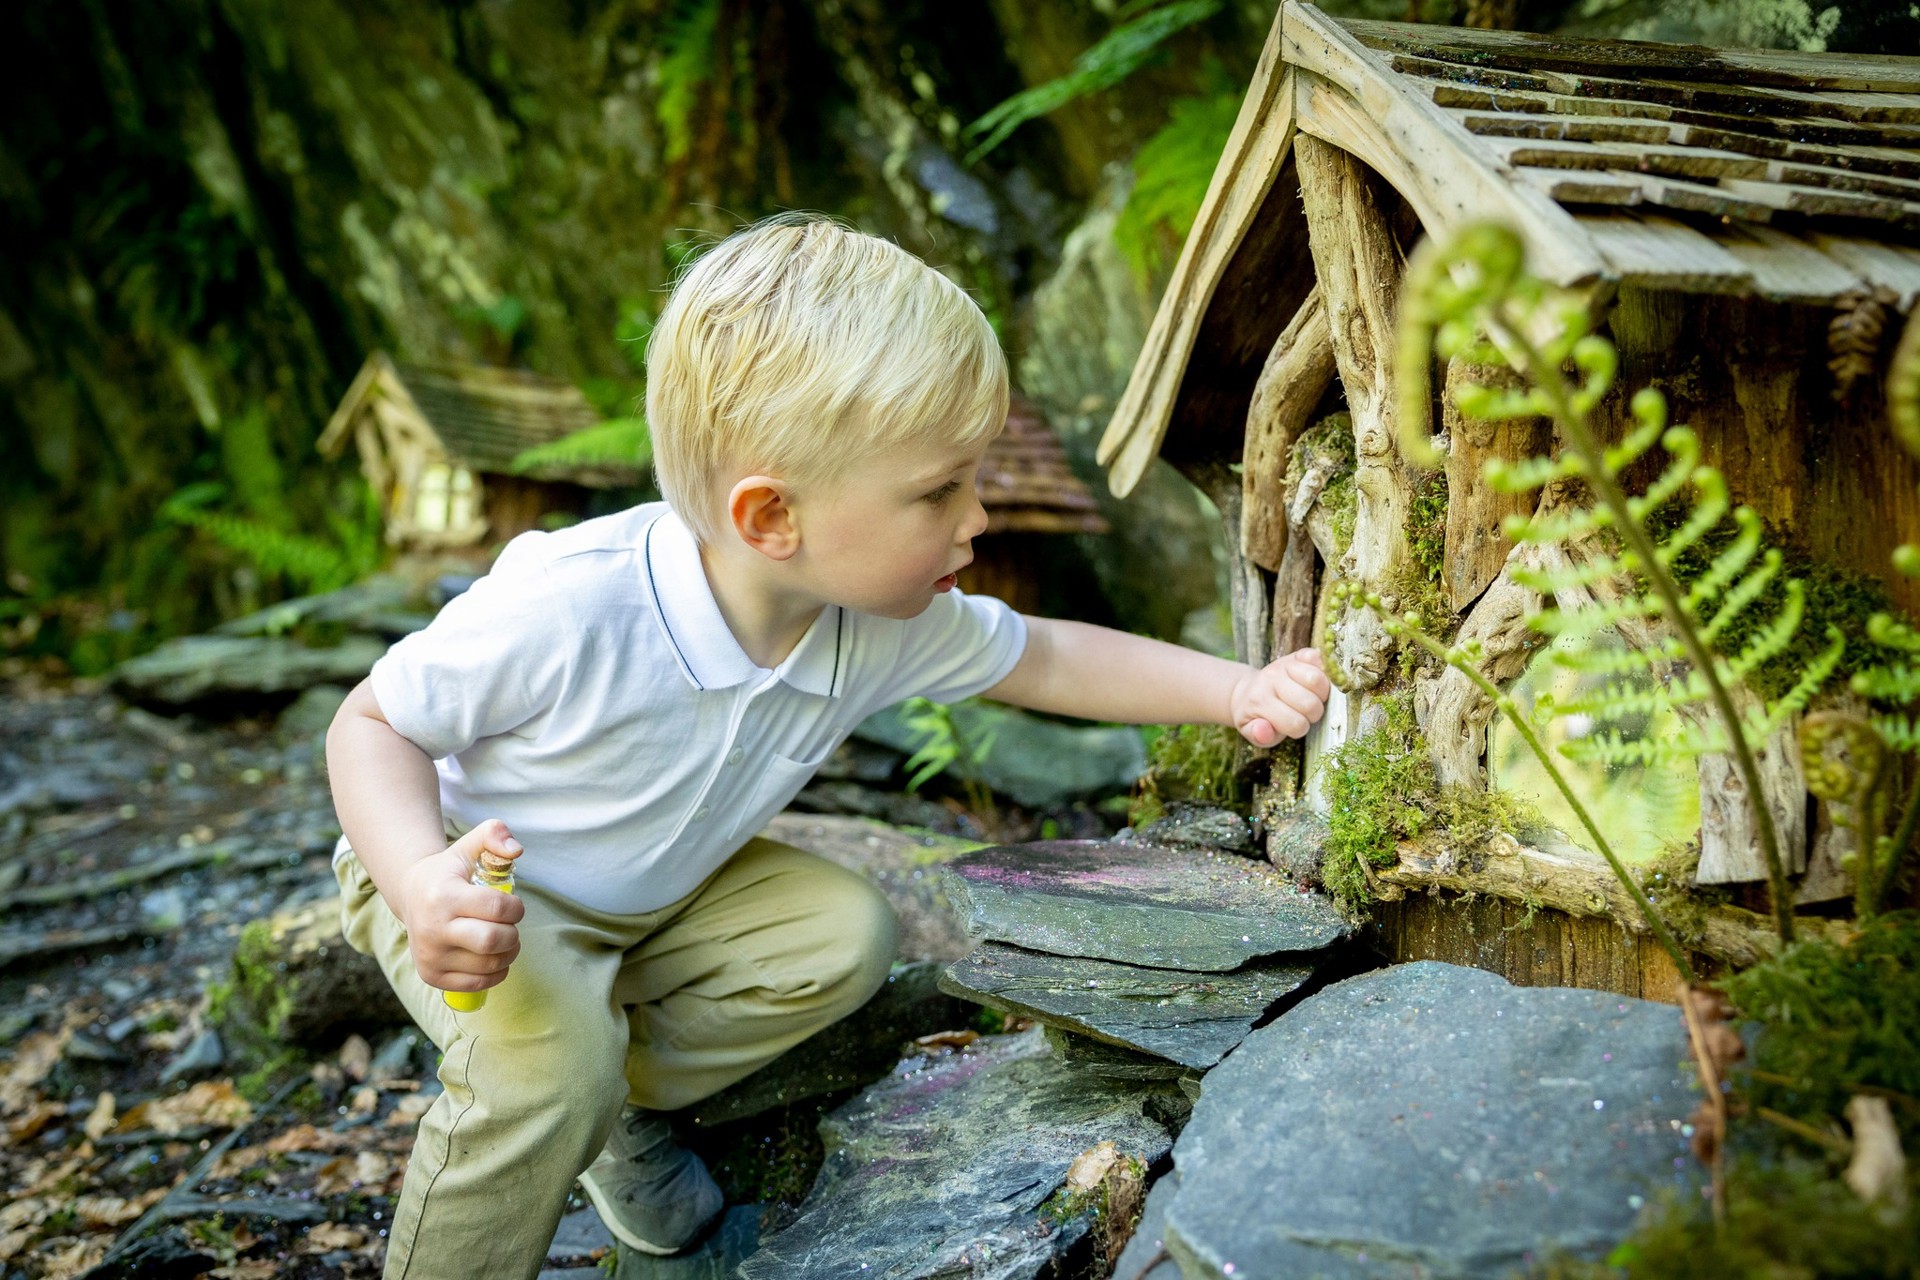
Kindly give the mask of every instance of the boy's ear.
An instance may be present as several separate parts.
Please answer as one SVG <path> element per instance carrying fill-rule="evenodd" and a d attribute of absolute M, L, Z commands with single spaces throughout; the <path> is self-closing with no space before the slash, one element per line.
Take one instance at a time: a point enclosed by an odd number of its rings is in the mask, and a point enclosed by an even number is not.
<path fill-rule="evenodd" d="M 780 479 L 754 474 L 735 483 L 728 496 L 728 514 L 736 533 L 745 544 L 773 560 L 784 561 L 797 553 L 800 543 L 798 527 L 794 519 L 788 486 Z"/>

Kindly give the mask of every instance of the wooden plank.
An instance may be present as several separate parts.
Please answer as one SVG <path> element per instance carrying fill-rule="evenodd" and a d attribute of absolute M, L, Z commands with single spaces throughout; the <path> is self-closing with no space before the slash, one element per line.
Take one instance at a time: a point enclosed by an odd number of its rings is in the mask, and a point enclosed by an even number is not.
<path fill-rule="evenodd" d="M 1777 206 L 1729 192 L 1720 187 L 1655 175 L 1599 170 L 1562 171 L 1522 168 L 1513 171 L 1514 180 L 1547 193 L 1557 200 L 1570 204 L 1629 205 L 1663 205 L 1674 210 L 1761 222 L 1770 221 Z"/>
<path fill-rule="evenodd" d="M 1815 230 L 1805 234 L 1808 243 L 1869 283 L 1887 288 L 1898 296 L 1900 310 L 1910 310 L 1920 303 L 1920 251 L 1909 247 L 1885 244 L 1852 236 L 1835 235 Z"/>
<path fill-rule="evenodd" d="M 1695 84 L 1671 80 L 1641 79 L 1630 80 L 1575 73 L 1547 72 L 1542 75 L 1549 91 L 1577 97 L 1648 102 L 1741 115 L 1787 115 L 1846 121 L 1862 126 L 1920 124 L 1920 95 L 1884 93 L 1797 92 L 1740 84 Z"/>
<path fill-rule="evenodd" d="M 1569 285 L 1595 278 L 1603 266 L 1598 254 L 1584 242 L 1574 221 L 1540 192 L 1510 184 L 1500 176 L 1480 141 L 1309 3 L 1283 6 L 1279 18 L 1286 60 L 1313 77 L 1300 77 L 1296 113 L 1303 128 L 1365 159 L 1415 206 L 1429 235 L 1440 235 L 1465 222 L 1497 217 L 1515 227 L 1527 245 L 1529 269 L 1550 283 Z"/>
<path fill-rule="evenodd" d="M 1920 203 L 1782 183 L 1727 178 L 1719 187 L 1731 196 L 1750 200 L 1777 210 L 1787 211 L 1811 217 L 1825 216 L 1863 219 L 1888 223 L 1906 230 L 1920 231 Z"/>
<path fill-rule="evenodd" d="M 1791 162 L 1813 164 L 1850 173 L 1882 175 L 1913 180 L 1920 179 L 1920 145 L 1911 150 L 1839 143 L 1798 143 L 1715 127 L 1687 124 L 1676 140 L 1687 145 L 1703 145 Z"/>
<path fill-rule="evenodd" d="M 1277 572 L 1288 548 L 1289 524 L 1282 482 L 1290 451 L 1334 377 L 1335 363 L 1326 310 L 1317 287 L 1307 298 L 1274 345 L 1253 392 L 1248 412 L 1242 463 L 1243 498 L 1238 540 L 1246 557 L 1264 569 Z"/>
<path fill-rule="evenodd" d="M 1564 142 L 1589 142 L 1598 141 L 1653 144 L 1667 144 L 1673 140 L 1674 128 L 1665 121 L 1651 120 L 1617 119 L 1601 116 L 1577 116 L 1544 113 L 1515 116 L 1508 114 L 1462 114 L 1460 120 L 1469 132 L 1484 136 Z"/>
<path fill-rule="evenodd" d="M 1651 288 L 1699 292 L 1747 293 L 1753 284 L 1751 268 L 1715 241 L 1675 219 L 1654 215 L 1600 214 L 1581 217 L 1582 225 L 1609 260 L 1620 282 Z"/>
<path fill-rule="evenodd" d="M 1168 426 L 1197 332 L 1226 266 L 1260 208 L 1288 152 L 1294 130 L 1292 74 L 1282 60 L 1282 23 L 1276 18 L 1224 151 L 1182 250 L 1122 397 L 1097 447 L 1096 460 L 1109 468 L 1109 487 L 1117 497 L 1130 493 L 1158 452 Z"/>
<path fill-rule="evenodd" d="M 1772 161 L 1767 168 L 1767 179 L 1781 184 L 1815 187 L 1823 189 L 1884 197 L 1911 203 L 1920 199 L 1920 180 L 1883 175 L 1858 173 L 1813 163 Z"/>
<path fill-rule="evenodd" d="M 1772 227 L 1742 222 L 1727 222 L 1709 229 L 1712 239 L 1751 273 L 1753 293 L 1776 301 L 1826 306 L 1838 297 L 1863 287 L 1863 277 L 1802 239 Z"/>
<path fill-rule="evenodd" d="M 1599 141 L 1553 143 L 1527 138 L 1489 136 L 1483 139 L 1489 149 L 1506 164 L 1521 167 L 1639 171 L 1677 178 L 1716 181 L 1728 178 L 1767 179 L 1769 162 L 1750 155 L 1692 147 Z"/>
<path fill-rule="evenodd" d="M 1520 70 L 1540 68 L 1613 68 L 1638 74 L 1659 70 L 1672 78 L 1726 80 L 1800 91 L 1873 91 L 1920 93 L 1920 58 L 1889 55 L 1805 53 L 1786 51 L 1724 49 L 1630 40 L 1603 40 L 1421 24 L 1342 19 L 1340 24 L 1369 48 L 1393 51 L 1412 50 L 1430 58 L 1463 61 L 1473 65 Z"/>

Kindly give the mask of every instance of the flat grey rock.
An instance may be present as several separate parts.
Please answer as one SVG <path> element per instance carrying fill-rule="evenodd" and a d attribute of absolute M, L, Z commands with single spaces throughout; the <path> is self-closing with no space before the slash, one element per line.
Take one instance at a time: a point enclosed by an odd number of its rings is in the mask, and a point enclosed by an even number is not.
<path fill-rule="evenodd" d="M 950 893 L 965 913 L 969 936 L 1063 956 L 1079 956 L 1147 967 L 1223 973 L 1262 955 L 1319 949 L 1346 935 L 1353 928 L 1323 894 L 1301 891 L 1266 863 L 1191 847 L 1166 847 L 1139 842 L 1053 841 L 985 848 L 947 863 Z"/>
<path fill-rule="evenodd" d="M 549 1265 L 553 1265 L 590 1258 L 599 1250 L 612 1250 L 616 1241 L 594 1208 L 590 1206 L 567 1214 L 563 1217 L 549 1246 L 546 1259 Z"/>
<path fill-rule="evenodd" d="M 1195 1068 L 1210 1068 L 1241 1042 L 1266 1010 L 1313 975 L 1312 965 L 1261 960 L 1226 974 L 1148 968 L 1083 958 L 1055 956 L 997 943 L 985 943 L 941 974 L 940 989 L 963 998 Z"/>
<path fill-rule="evenodd" d="M 862 817 L 784 812 L 775 816 L 760 835 L 826 858 L 863 875 L 886 895 L 900 924 L 899 959 L 905 962 L 924 960 L 952 961 L 965 955 L 970 948 L 953 903 L 949 899 L 938 870 L 945 863 L 978 847 L 978 843 L 945 836 L 907 831 Z"/>
<path fill-rule="evenodd" d="M 226 697 L 293 693 L 319 684 L 355 685 L 390 646 L 386 638 L 352 633 L 332 647 L 309 648 L 290 636 L 232 636 L 212 634 L 177 638 L 114 668 L 110 678 L 115 691 L 130 700 L 173 707 L 189 706 Z"/>
<path fill-rule="evenodd" d="M 1250 822 L 1240 813 L 1221 807 L 1176 802 L 1163 817 L 1143 826 L 1133 834 L 1133 838 L 1146 843 L 1165 845 L 1192 845 L 1253 857 L 1261 856 Z"/>
<path fill-rule="evenodd" d="M 650 1256 L 622 1246 L 617 1247 L 614 1280 L 733 1280 L 738 1265 L 758 1247 L 764 1209 L 759 1204 L 730 1207 L 717 1227 L 689 1252 L 669 1257 Z M 576 1280 L 598 1280 L 603 1271 L 577 1271 L 560 1273 Z"/>
<path fill-rule="evenodd" d="M 920 1035 L 964 1026 L 970 1008 L 939 990 L 940 965 L 932 960 L 893 966 L 887 984 L 859 1010 L 805 1040 L 744 1079 L 682 1112 L 696 1125 L 704 1127 L 728 1123 L 809 1098 L 871 1082 L 885 1075 L 898 1058 L 902 1044 Z"/>
<path fill-rule="evenodd" d="M 962 761 L 951 767 L 958 776 L 978 779 L 997 792 L 1029 808 L 1052 808 L 1083 797 L 1125 793 L 1146 769 L 1146 752 L 1139 732 L 1133 728 L 1068 726 L 1001 705 L 969 701 L 952 706 L 952 718 L 964 744 L 976 752 L 984 744 L 986 754 L 976 763 Z M 917 751 L 927 739 L 908 724 L 900 704 L 869 715 L 854 731 L 857 736 L 907 755 Z"/>
<path fill-rule="evenodd" d="M 915 1280 L 964 1276 L 969 1280 L 1022 1280 L 1042 1272 L 1091 1225 L 1084 1216 L 1056 1223 L 1037 1212 L 1062 1183 L 1074 1157 L 1105 1140 L 1151 1164 L 1171 1146 L 1166 1130 L 1146 1114 L 1156 1088 L 1105 1081 L 1070 1071 L 1049 1053 L 1038 1027 L 1018 1035 L 989 1037 L 945 1057 L 907 1059 L 891 1076 L 829 1115 L 820 1126 L 828 1150 L 819 1176 L 790 1227 L 772 1236 L 740 1267 L 740 1280 L 840 1280 L 859 1275 Z"/>
<path fill-rule="evenodd" d="M 1180 1187 L 1166 1210 L 1165 1239 L 1184 1275 L 1285 1277 L 1289 1280 L 1449 1280 L 1513 1275 L 1554 1252 L 1599 1257 L 1629 1231 L 1644 1200 L 1667 1188 L 1695 1195 L 1700 1174 L 1681 1129 L 1696 1100 L 1680 1014 L 1669 1006 L 1594 991 L 1517 987 L 1479 970 L 1420 961 L 1333 984 L 1256 1033 L 1213 1072 L 1174 1153 Z"/>
<path fill-rule="evenodd" d="M 1178 1080 L 1193 1073 L 1191 1069 L 1161 1057 L 1110 1044 L 1082 1034 L 1043 1024 L 1046 1039 L 1052 1050 L 1069 1069 L 1116 1080 Z"/>

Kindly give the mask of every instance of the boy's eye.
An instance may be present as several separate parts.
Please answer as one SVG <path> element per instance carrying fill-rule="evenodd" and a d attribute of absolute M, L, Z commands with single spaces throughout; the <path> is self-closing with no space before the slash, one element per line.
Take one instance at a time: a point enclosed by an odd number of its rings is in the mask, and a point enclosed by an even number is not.
<path fill-rule="evenodd" d="M 938 505 L 954 495 L 960 487 L 958 480 L 948 482 L 935 490 L 925 495 L 925 500 L 933 504 Z"/>

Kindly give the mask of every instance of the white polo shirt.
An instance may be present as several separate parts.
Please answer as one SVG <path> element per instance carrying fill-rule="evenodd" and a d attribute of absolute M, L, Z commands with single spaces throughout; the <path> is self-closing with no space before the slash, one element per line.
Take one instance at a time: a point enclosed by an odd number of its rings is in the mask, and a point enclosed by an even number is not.
<path fill-rule="evenodd" d="M 656 502 L 551 533 L 527 533 L 509 543 L 489 573 L 444 607 L 429 627 L 397 642 L 371 671 L 372 690 L 388 723 L 437 762 L 443 812 L 460 831 L 498 817 L 526 847 L 516 876 L 596 909 L 623 914 L 657 909 L 684 897 L 785 806 L 835 747 L 870 713 L 912 694 L 949 702 L 981 692 L 1006 678 L 1025 649 L 1026 627 L 1019 615 L 998 599 L 942 593 L 917 618 L 902 621 L 827 607 L 777 669 L 759 668 L 733 638 L 713 597 L 691 532 L 665 504 Z"/>

